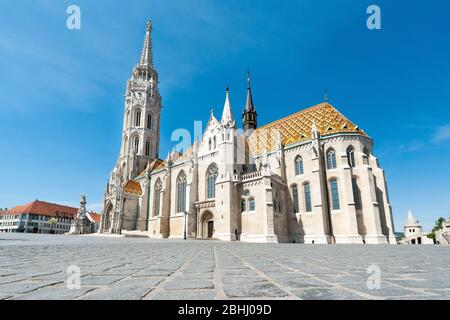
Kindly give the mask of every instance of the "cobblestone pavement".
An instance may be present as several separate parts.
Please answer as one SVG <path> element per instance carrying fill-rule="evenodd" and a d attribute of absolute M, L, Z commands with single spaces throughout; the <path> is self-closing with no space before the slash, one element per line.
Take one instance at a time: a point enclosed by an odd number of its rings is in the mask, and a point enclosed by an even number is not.
<path fill-rule="evenodd" d="M 344 299 L 450 299 L 450 247 L 434 246 L 332 246 L 285 244 L 253 244 L 204 241 L 160 240 L 86 236 L 82 237 L 17 234 L 0 234 L 0 299 L 196 299 Z M 79 289 L 69 289 L 67 267 L 79 266 L 81 275 Z M 374 284 L 368 271 L 380 270 L 381 285 L 379 289 L 369 289 L 367 283 Z"/>

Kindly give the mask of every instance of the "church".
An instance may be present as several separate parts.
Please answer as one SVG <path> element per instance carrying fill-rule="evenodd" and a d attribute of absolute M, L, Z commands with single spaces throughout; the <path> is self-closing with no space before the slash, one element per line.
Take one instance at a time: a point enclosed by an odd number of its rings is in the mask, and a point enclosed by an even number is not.
<path fill-rule="evenodd" d="M 326 101 L 263 126 L 258 126 L 258 113 L 253 101 L 250 76 L 248 80 L 246 103 L 240 119 L 242 128 L 238 128 L 238 120 L 232 113 L 229 88 L 226 90 L 223 111 L 219 119 L 212 112 L 201 139 L 182 152 L 173 151 L 164 159 L 159 158 L 160 128 L 162 99 L 158 89 L 159 79 L 153 62 L 152 41 L 152 24 L 148 21 L 142 54 L 127 83 L 124 107 L 124 118 L 120 154 L 106 186 L 100 232 L 116 234 L 135 232 L 152 238 L 207 239 L 268 243 L 347 244 L 396 244 L 392 214 L 384 172 L 373 152 L 373 140 L 359 127 L 353 123 Z"/>

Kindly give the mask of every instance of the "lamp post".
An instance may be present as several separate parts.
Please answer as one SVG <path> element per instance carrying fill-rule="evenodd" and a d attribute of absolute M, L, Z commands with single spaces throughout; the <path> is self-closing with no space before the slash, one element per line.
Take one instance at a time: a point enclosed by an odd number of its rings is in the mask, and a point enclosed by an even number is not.
<path fill-rule="evenodd" d="M 187 240 L 187 220 L 188 212 L 185 211 L 184 214 L 184 240 Z"/>

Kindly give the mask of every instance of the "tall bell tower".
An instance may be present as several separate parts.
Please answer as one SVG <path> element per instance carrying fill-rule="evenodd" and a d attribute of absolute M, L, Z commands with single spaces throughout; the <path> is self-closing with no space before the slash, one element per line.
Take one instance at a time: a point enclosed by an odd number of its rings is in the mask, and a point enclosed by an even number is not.
<path fill-rule="evenodd" d="M 125 99 L 124 119 L 121 150 L 117 166 L 124 182 L 134 178 L 145 169 L 149 161 L 158 158 L 159 152 L 160 130 L 160 119 L 162 100 L 159 92 L 158 83 L 158 74 L 154 67 L 153 61 L 152 42 L 152 23 L 148 21 L 146 27 L 146 33 L 142 53 L 138 64 L 134 67 L 132 75 L 127 84 Z"/>

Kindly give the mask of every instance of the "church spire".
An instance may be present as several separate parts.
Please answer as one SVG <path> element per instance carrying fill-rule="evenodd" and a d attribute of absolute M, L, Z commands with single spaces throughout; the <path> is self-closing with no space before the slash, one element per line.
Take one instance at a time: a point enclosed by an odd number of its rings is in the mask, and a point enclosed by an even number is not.
<path fill-rule="evenodd" d="M 253 102 L 251 87 L 251 82 L 250 73 L 248 70 L 247 76 L 247 80 L 248 84 L 247 89 L 247 98 L 246 103 L 242 117 L 244 131 L 247 136 L 249 136 L 253 130 L 255 130 L 257 126 L 257 114 Z"/>
<path fill-rule="evenodd" d="M 247 91 L 247 97 L 245 110 L 247 111 L 251 111 L 254 110 L 253 99 L 252 97 L 251 86 L 250 72 L 248 70 L 247 77 L 248 86 Z"/>
<path fill-rule="evenodd" d="M 138 63 L 142 66 L 148 67 L 152 68 L 153 66 L 152 42 L 151 36 L 152 28 L 152 24 L 150 20 L 148 20 L 146 26 L 146 30 L 147 30 L 144 42 L 144 44 L 141 56 L 140 63 Z"/>
<path fill-rule="evenodd" d="M 235 126 L 235 122 L 234 118 L 232 114 L 230 101 L 229 96 L 229 88 L 227 85 L 226 93 L 226 97 L 223 112 L 221 122 L 223 124 L 221 125 L 234 127 Z"/>

